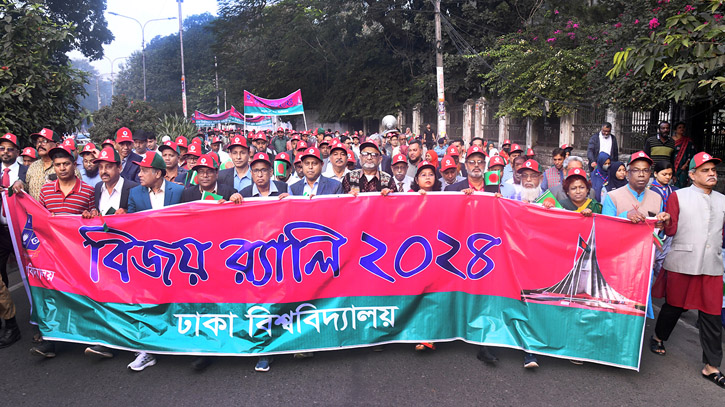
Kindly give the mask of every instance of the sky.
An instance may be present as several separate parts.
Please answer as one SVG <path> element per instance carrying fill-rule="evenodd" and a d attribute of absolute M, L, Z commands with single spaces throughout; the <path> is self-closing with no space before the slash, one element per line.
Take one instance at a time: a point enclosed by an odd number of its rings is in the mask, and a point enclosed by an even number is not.
<path fill-rule="evenodd" d="M 179 28 L 178 15 L 178 4 L 176 0 L 107 0 L 106 19 L 109 27 L 116 39 L 110 44 L 104 46 L 105 56 L 114 61 L 114 73 L 119 72 L 119 64 L 125 60 L 118 58 L 130 56 L 133 52 L 141 49 L 141 28 L 139 24 L 129 19 L 108 14 L 111 11 L 131 17 L 143 23 L 152 19 L 171 17 L 177 17 L 173 20 L 163 21 L 154 21 L 147 24 L 144 32 L 147 45 L 153 37 L 163 36 L 178 32 Z M 184 0 L 182 4 L 182 18 L 207 12 L 217 16 L 217 0 Z M 101 75 L 111 73 L 111 62 L 105 58 L 91 63 Z M 75 59 L 84 58 L 80 52 L 74 51 L 68 54 Z"/>

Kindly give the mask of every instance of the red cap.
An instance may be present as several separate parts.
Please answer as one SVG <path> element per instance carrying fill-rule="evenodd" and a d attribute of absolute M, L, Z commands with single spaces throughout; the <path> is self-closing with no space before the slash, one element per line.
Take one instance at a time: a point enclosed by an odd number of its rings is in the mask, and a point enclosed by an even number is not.
<path fill-rule="evenodd" d="M 488 156 L 486 152 L 483 148 L 476 145 L 469 147 L 467 154 L 467 157 L 471 157 L 474 154 L 480 154 L 484 156 Z"/>
<path fill-rule="evenodd" d="M 276 130 L 279 132 L 282 131 L 280 132 L 284 132 L 284 128 L 282 127 L 280 127 Z"/>
<path fill-rule="evenodd" d="M 434 164 L 429 161 L 425 160 L 422 160 L 417 166 L 416 177 L 424 168 L 428 168 L 433 169 L 434 173 L 436 168 Z"/>
<path fill-rule="evenodd" d="M 291 136 L 291 140 L 299 140 L 297 141 L 301 140 L 301 136 L 298 134 L 294 134 Z"/>
<path fill-rule="evenodd" d="M 229 151 L 232 147 L 236 146 L 240 146 L 246 148 L 248 148 L 248 146 L 246 138 L 241 135 L 234 135 L 231 139 L 229 144 L 227 148 Z"/>
<path fill-rule="evenodd" d="M 314 157 L 322 161 L 321 154 L 318 148 L 312 147 L 311 147 L 307 149 L 300 155 L 300 160 L 302 160 L 306 158 L 307 157 Z"/>
<path fill-rule="evenodd" d="M 526 169 L 532 170 L 538 173 L 542 173 L 539 169 L 539 163 L 532 159 L 528 159 L 521 168 L 519 168 L 517 172 L 521 172 Z"/>
<path fill-rule="evenodd" d="M 116 131 L 116 140 L 115 138 L 116 143 L 127 142 L 133 142 L 132 133 L 128 128 L 124 127 L 121 128 Z"/>
<path fill-rule="evenodd" d="M 503 143 L 502 142 L 502 146 L 505 145 L 511 145 L 512 143 L 510 139 L 505 139 Z"/>
<path fill-rule="evenodd" d="M 252 161 L 249 165 L 256 163 L 254 162 L 262 161 L 271 166 L 271 163 L 270 158 L 268 154 L 264 152 L 257 152 L 253 157 Z"/>
<path fill-rule="evenodd" d="M 71 151 L 76 151 L 76 144 L 74 139 L 72 138 L 67 138 L 69 139 L 65 139 L 62 144 L 63 146 L 67 146 Z"/>
<path fill-rule="evenodd" d="M 102 147 L 105 147 L 107 145 L 114 146 L 114 144 L 113 140 L 109 138 L 109 139 L 104 140 L 101 144 Z"/>
<path fill-rule="evenodd" d="M 300 163 L 301 163 L 301 156 L 302 156 L 301 154 L 297 154 L 294 162 L 295 164 Z"/>
<path fill-rule="evenodd" d="M 505 161 L 502 156 L 496 155 L 491 157 L 489 161 L 488 166 L 489 170 L 492 166 L 501 165 L 499 166 L 504 166 L 506 165 Z"/>
<path fill-rule="evenodd" d="M 337 149 L 339 149 L 343 150 L 347 153 L 348 150 L 347 147 L 338 140 L 337 142 L 332 144 L 331 152 Z"/>
<path fill-rule="evenodd" d="M 586 181 L 587 177 L 586 171 L 580 168 L 573 168 L 568 171 L 567 175 L 567 179 L 572 176 L 578 176 L 583 177 Z"/>
<path fill-rule="evenodd" d="M 183 136 L 180 136 L 175 139 L 176 146 L 178 147 L 182 147 L 187 148 L 188 146 L 188 142 L 187 138 Z"/>
<path fill-rule="evenodd" d="M 639 160 L 643 160 L 647 161 L 651 165 L 653 164 L 653 160 L 643 151 L 638 151 L 640 152 L 633 153 L 630 158 L 629 164 L 631 165 L 633 161 Z"/>
<path fill-rule="evenodd" d="M 709 154 L 705 152 L 700 152 L 694 156 L 690 164 L 689 169 L 691 170 L 696 168 L 708 162 L 714 162 L 716 165 L 722 161 L 718 158 L 716 158 Z"/>
<path fill-rule="evenodd" d="M 330 141 L 328 140 L 323 140 L 325 139 L 321 140 L 318 144 L 320 146 L 324 144 L 330 145 Z"/>
<path fill-rule="evenodd" d="M 290 157 L 288 153 L 284 152 L 280 152 L 275 156 L 275 160 L 285 161 L 291 164 L 292 164 L 291 158 Z"/>
<path fill-rule="evenodd" d="M 512 153 L 518 151 L 523 153 L 523 149 L 520 145 L 516 144 L 512 144 L 510 149 L 509 153 Z"/>
<path fill-rule="evenodd" d="M 17 138 L 14 134 L 10 133 L 6 133 L 2 138 L 2 140 L 8 141 L 15 145 L 16 149 L 17 147 L 18 149 Z"/>
<path fill-rule="evenodd" d="M 535 156 L 534 150 L 532 148 L 528 148 L 526 154 L 526 155 L 531 157 Z"/>
<path fill-rule="evenodd" d="M 192 155 L 197 157 L 201 157 L 202 153 L 202 149 L 200 144 L 196 143 L 192 143 L 188 148 L 186 154 L 187 155 Z"/>
<path fill-rule="evenodd" d="M 391 165 L 394 165 L 398 163 L 408 163 L 406 156 L 403 154 L 398 154 L 393 157 Z"/>
<path fill-rule="evenodd" d="M 32 147 L 26 147 L 22 152 L 20 155 L 22 156 L 26 156 L 35 159 L 37 159 L 37 154 L 36 150 Z"/>
<path fill-rule="evenodd" d="M 99 154 L 98 158 L 95 159 L 94 162 L 104 161 L 114 163 L 120 163 L 121 161 L 120 157 L 117 151 L 111 146 L 107 146 L 102 149 Z"/>
<path fill-rule="evenodd" d="M 163 150 L 168 149 L 170 149 L 178 154 L 178 148 L 177 144 L 173 141 L 170 140 L 165 142 L 164 141 L 163 145 L 159 146 L 159 151 L 163 152 Z"/>
<path fill-rule="evenodd" d="M 197 161 L 196 165 L 192 168 L 192 170 L 196 169 L 198 167 L 203 167 L 213 169 L 218 169 L 218 165 L 216 160 L 209 154 L 202 154 Z M 194 145 L 193 143 L 192 146 Z"/>
<path fill-rule="evenodd" d="M 266 141 L 267 139 L 265 134 L 261 132 L 260 132 L 251 136 L 251 139 L 254 140 L 264 140 Z"/>
<path fill-rule="evenodd" d="M 573 149 L 573 146 L 572 146 L 568 144 L 563 144 L 560 148 L 564 150 L 569 149 Z"/>
<path fill-rule="evenodd" d="M 356 160 L 353 152 L 349 150 L 347 150 L 348 162 L 349 163 L 356 163 Z"/>
<path fill-rule="evenodd" d="M 59 152 L 63 152 L 71 156 L 72 159 L 73 155 L 72 151 L 68 145 L 61 145 L 59 146 L 54 148 L 49 151 L 48 154 L 50 157 L 54 157 L 55 154 Z"/>
<path fill-rule="evenodd" d="M 308 148 L 308 144 L 303 140 L 300 140 L 297 145 L 297 151 L 304 150 Z"/>
<path fill-rule="evenodd" d="M 449 146 L 446 152 L 446 155 L 454 157 L 459 157 L 460 155 L 460 153 L 458 149 L 455 145 L 450 145 L 452 146 Z"/>
<path fill-rule="evenodd" d="M 455 168 L 456 169 L 458 168 L 457 164 L 456 159 L 450 156 L 446 155 L 447 156 L 444 156 L 441 162 L 441 172 L 446 170 Z"/>
<path fill-rule="evenodd" d="M 377 141 L 373 140 L 367 140 L 363 142 L 361 142 L 359 147 L 361 152 L 365 147 L 373 147 L 380 152 L 380 149 L 378 145 Z"/>
<path fill-rule="evenodd" d="M 81 152 L 79 153 L 82 155 L 86 153 L 93 153 L 97 151 L 97 149 L 95 145 L 91 142 L 89 142 L 85 144 Z"/>
<path fill-rule="evenodd" d="M 33 138 L 32 136 L 40 136 L 45 138 L 50 141 L 58 141 L 54 139 L 54 133 L 51 129 L 43 128 L 39 133 L 35 133 L 31 134 L 31 141 Z"/>
<path fill-rule="evenodd" d="M 217 136 L 214 136 L 212 139 L 212 140 L 211 144 L 222 143 L 222 141 L 221 137 Z"/>

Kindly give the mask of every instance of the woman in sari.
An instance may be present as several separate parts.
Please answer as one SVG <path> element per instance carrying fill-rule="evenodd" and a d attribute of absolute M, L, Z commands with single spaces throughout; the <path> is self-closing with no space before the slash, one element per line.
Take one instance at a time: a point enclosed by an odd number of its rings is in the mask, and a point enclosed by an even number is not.
<path fill-rule="evenodd" d="M 609 176 L 608 170 L 610 166 L 611 162 L 609 154 L 600 151 L 597 161 L 597 165 L 591 175 L 591 184 L 594 191 L 594 195 L 595 199 L 599 199 L 603 187 L 605 183 L 607 183 Z"/>
<path fill-rule="evenodd" d="M 594 200 L 588 197 L 592 185 L 587 178 L 586 173 L 583 169 L 577 168 L 573 168 L 568 173 L 566 178 L 563 183 L 563 189 L 567 197 L 560 202 L 561 206 L 565 209 L 581 213 L 584 216 L 591 216 L 593 213 L 601 215 L 602 205 Z"/>
<path fill-rule="evenodd" d="M 694 145 L 691 139 L 685 135 L 686 127 L 685 123 L 679 121 L 675 126 L 675 131 L 672 137 L 675 142 L 675 158 L 673 172 L 674 170 L 674 183 L 676 187 L 681 188 L 687 187 L 689 182 L 689 178 L 688 174 L 690 161 L 694 156 L 696 152 Z"/>

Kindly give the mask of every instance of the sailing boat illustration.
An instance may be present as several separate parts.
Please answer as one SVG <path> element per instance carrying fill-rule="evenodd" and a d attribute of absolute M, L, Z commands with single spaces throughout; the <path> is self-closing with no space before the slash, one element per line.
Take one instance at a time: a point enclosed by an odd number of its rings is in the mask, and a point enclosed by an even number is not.
<path fill-rule="evenodd" d="M 522 301 L 529 302 L 545 303 L 553 305 L 595 309 L 620 313 L 644 315 L 646 305 L 631 300 L 619 293 L 611 286 L 606 281 L 600 270 L 596 255 L 596 248 L 595 227 L 593 223 L 589 236 L 586 241 L 579 235 L 577 251 L 581 251 L 569 273 L 558 283 L 549 287 L 531 290 L 522 290 Z"/>

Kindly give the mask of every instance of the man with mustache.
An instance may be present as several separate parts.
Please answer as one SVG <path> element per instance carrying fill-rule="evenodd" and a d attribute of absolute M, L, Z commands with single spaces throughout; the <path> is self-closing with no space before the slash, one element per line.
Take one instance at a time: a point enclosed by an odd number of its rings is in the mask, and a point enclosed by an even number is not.
<path fill-rule="evenodd" d="M 130 129 L 123 127 L 116 132 L 115 147 L 118 152 L 121 159 L 121 176 L 128 180 L 139 182 L 139 173 L 140 169 L 136 162 L 140 162 L 143 158 L 143 157 L 133 152 L 134 140 Z M 145 136 L 143 142 L 144 143 L 138 143 L 139 148 L 145 151 L 146 145 Z"/>
<path fill-rule="evenodd" d="M 81 172 L 82 180 L 91 186 L 94 186 L 100 182 L 101 178 L 99 174 L 98 165 L 95 161 L 98 155 L 98 151 L 96 147 L 92 142 L 88 142 L 83 147 L 79 155 L 81 156 L 82 162 L 82 167 L 80 171 Z"/>
<path fill-rule="evenodd" d="M 26 177 L 26 183 L 27 187 L 23 186 L 34 199 L 38 200 L 40 195 L 40 190 L 45 183 L 56 178 L 55 169 L 53 165 L 53 161 L 48 154 L 50 150 L 57 147 L 61 141 L 60 136 L 56 135 L 52 130 L 44 128 L 38 133 L 31 134 L 31 142 L 35 145 L 39 159 L 29 166 Z M 80 173 L 76 168 L 76 176 L 81 177 Z"/>
<path fill-rule="evenodd" d="M 384 171 L 379 170 L 379 165 L 382 159 L 382 154 L 377 144 L 373 141 L 367 141 L 360 144 L 361 150 L 360 157 L 362 169 L 352 170 L 344 176 L 342 183 L 342 187 L 345 193 L 351 193 L 356 194 L 362 192 L 382 192 L 384 195 L 391 191 L 396 191 L 396 186 L 392 176 Z M 386 188 L 388 192 L 383 192 Z"/>
<path fill-rule="evenodd" d="M 322 174 L 323 176 L 334 179 L 342 183 L 343 178 L 349 171 L 347 168 L 348 152 L 343 144 L 338 142 L 333 142 L 329 158 L 330 165 L 327 171 Z"/>

